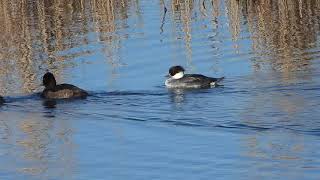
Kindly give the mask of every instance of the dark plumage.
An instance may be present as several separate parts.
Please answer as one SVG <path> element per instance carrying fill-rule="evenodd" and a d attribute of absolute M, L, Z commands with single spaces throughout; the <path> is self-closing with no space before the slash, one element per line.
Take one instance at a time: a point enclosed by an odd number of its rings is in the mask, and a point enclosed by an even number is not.
<path fill-rule="evenodd" d="M 169 88 L 208 88 L 219 85 L 217 83 L 223 80 L 224 78 L 225 77 L 217 78 L 209 77 L 199 74 L 184 74 L 184 68 L 180 66 L 174 66 L 169 69 L 169 75 L 172 76 L 165 81 L 165 85 Z"/>
<path fill-rule="evenodd" d="M 43 84 L 45 87 L 41 95 L 41 97 L 49 99 L 60 99 L 79 98 L 85 98 L 88 94 L 86 91 L 75 86 L 70 84 L 61 84 L 57 85 L 56 82 L 55 78 L 53 74 L 49 72 L 47 72 L 43 77 Z"/>
<path fill-rule="evenodd" d="M 174 66 L 170 68 L 169 71 L 170 76 L 174 76 L 176 74 L 180 72 L 184 72 L 186 70 L 181 66 Z"/>
<path fill-rule="evenodd" d="M 197 85 L 197 83 L 199 87 L 209 87 L 214 84 L 211 83 L 217 83 L 223 80 L 224 78 L 225 77 L 217 78 L 209 77 L 199 74 L 186 74 L 180 79 L 180 82 L 189 84 L 188 83 Z"/>
<path fill-rule="evenodd" d="M 0 104 L 3 104 L 5 102 L 2 96 L 0 96 Z"/>

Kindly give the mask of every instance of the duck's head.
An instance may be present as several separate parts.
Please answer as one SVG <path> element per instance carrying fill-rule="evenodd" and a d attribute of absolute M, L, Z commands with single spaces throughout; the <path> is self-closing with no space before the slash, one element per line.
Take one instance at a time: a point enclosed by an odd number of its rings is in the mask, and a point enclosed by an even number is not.
<path fill-rule="evenodd" d="M 47 72 L 43 77 L 43 86 L 45 86 L 45 88 L 52 88 L 56 86 L 56 82 L 55 78 L 53 74 L 49 72 Z"/>
<path fill-rule="evenodd" d="M 183 67 L 181 66 L 172 66 L 169 70 L 169 75 L 174 79 L 179 79 L 183 77 L 184 75 L 184 71 L 185 71 Z"/>

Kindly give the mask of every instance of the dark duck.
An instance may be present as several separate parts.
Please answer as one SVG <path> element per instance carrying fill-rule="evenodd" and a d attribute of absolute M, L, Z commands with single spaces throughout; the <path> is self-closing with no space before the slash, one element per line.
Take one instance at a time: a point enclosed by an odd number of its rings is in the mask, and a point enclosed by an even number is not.
<path fill-rule="evenodd" d="M 84 90 L 77 87 L 71 84 L 59 84 L 57 85 L 55 78 L 53 74 L 49 72 L 47 72 L 43 77 L 43 84 L 45 87 L 41 95 L 41 97 L 48 99 L 65 99 L 80 98 L 84 98 L 88 96 L 88 93 Z"/>

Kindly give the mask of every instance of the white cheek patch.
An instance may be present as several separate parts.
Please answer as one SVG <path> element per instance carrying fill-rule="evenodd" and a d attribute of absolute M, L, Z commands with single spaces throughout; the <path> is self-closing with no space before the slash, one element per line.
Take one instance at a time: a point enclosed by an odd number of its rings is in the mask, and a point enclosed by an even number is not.
<path fill-rule="evenodd" d="M 180 72 L 171 77 L 174 79 L 179 79 L 183 77 L 184 76 L 184 72 Z"/>

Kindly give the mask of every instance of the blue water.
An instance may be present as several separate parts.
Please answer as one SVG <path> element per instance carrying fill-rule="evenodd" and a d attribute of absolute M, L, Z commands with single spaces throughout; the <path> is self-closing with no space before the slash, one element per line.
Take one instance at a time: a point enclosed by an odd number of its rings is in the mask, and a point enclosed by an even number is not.
<path fill-rule="evenodd" d="M 138 179 L 319 179 L 320 175 L 320 119 L 319 103 L 320 97 L 320 42 L 320 5 L 314 1 L 234 1 L 230 0 L 164 1 L 64 1 L 13 1 L 1 3 L 0 22 L 4 26 L 0 28 L 0 93 L 6 101 L 0 108 L 0 179 Z M 189 73 L 198 73 L 215 77 L 226 76 L 222 86 L 210 89 L 186 90 L 170 90 L 165 88 L 164 81 L 170 65 L 183 65 Z M 59 83 L 71 83 L 89 91 L 90 96 L 83 100 L 46 101 L 40 98 L 42 76 L 48 70 L 55 74 Z"/>

